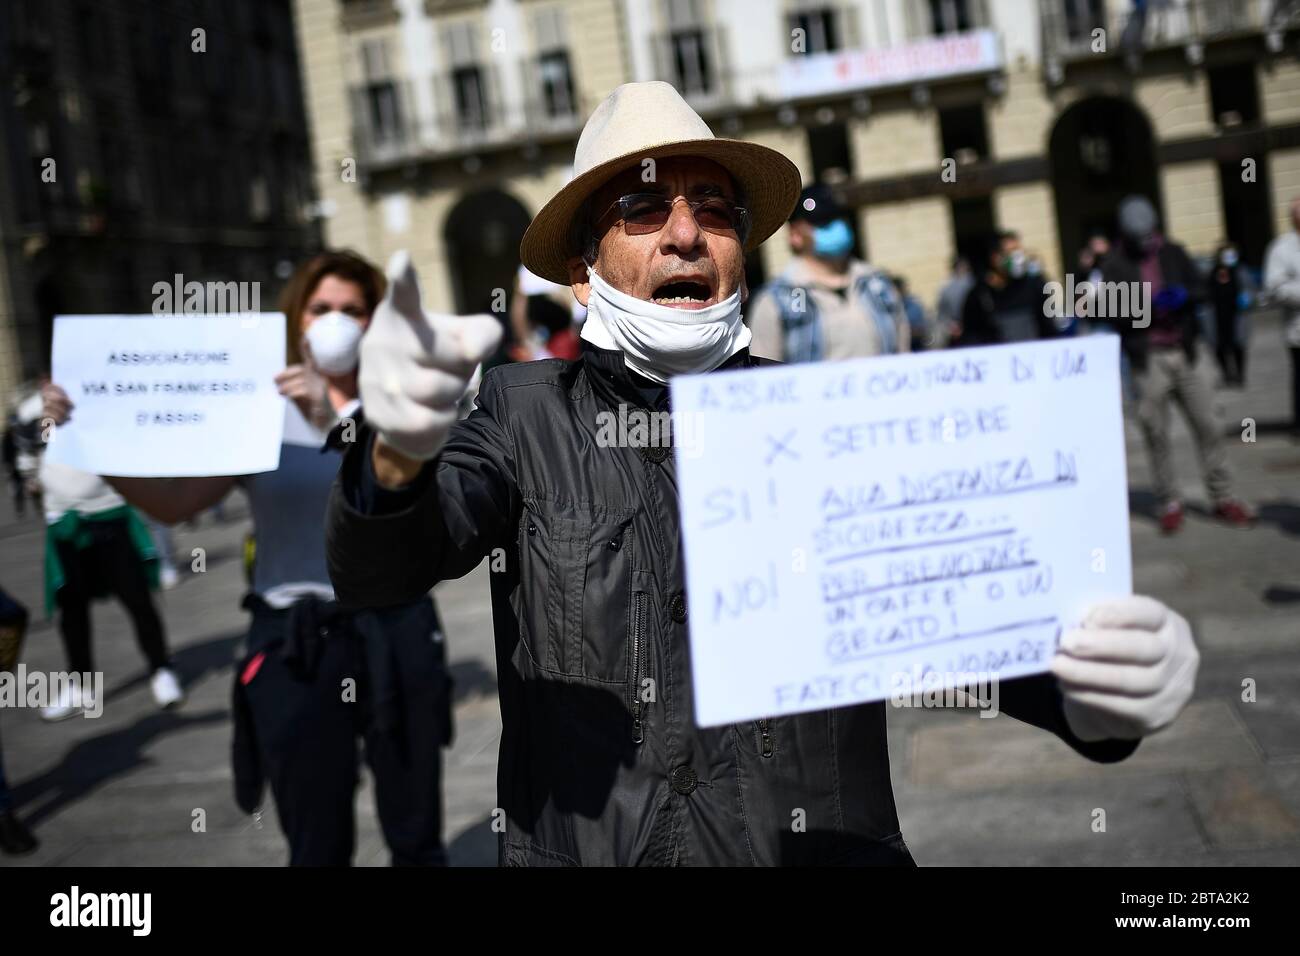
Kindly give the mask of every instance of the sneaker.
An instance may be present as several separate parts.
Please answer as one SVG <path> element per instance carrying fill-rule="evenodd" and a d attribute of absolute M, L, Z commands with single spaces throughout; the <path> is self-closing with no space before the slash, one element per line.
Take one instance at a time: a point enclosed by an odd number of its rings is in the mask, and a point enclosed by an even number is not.
<path fill-rule="evenodd" d="M 155 701 L 160 708 L 166 709 L 176 706 L 185 698 L 177 677 L 174 671 L 166 666 L 155 671 L 151 679 L 150 685 Z"/>
<path fill-rule="evenodd" d="M 1166 505 L 1160 516 L 1159 523 L 1161 531 L 1165 534 L 1173 534 L 1179 531 L 1182 525 L 1184 517 L 1184 512 L 1180 502 L 1172 502 Z"/>
<path fill-rule="evenodd" d="M 174 566 L 166 566 L 160 569 L 160 584 L 164 590 L 169 590 L 175 588 L 179 582 L 179 574 Z"/>
<path fill-rule="evenodd" d="M 79 682 L 74 680 L 61 686 L 58 697 L 54 703 L 41 709 L 41 718 L 48 722 L 57 722 L 73 717 L 87 709 L 93 710 L 93 695 L 89 692 L 83 693 Z"/>
<path fill-rule="evenodd" d="M 1232 499 L 1225 499 L 1215 505 L 1213 514 L 1217 518 L 1236 527 L 1249 527 L 1254 524 L 1256 516 L 1252 510 L 1242 503 Z"/>
<path fill-rule="evenodd" d="M 27 827 L 22 823 L 12 811 L 6 811 L 0 814 L 0 851 L 12 855 L 24 855 L 35 851 L 38 846 L 38 842 Z"/>

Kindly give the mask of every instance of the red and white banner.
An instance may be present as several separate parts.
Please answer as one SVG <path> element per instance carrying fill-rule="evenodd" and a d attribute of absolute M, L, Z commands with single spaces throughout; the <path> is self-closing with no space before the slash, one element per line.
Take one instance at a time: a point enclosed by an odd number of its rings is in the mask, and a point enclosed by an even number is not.
<path fill-rule="evenodd" d="M 998 69 L 1003 63 L 998 35 L 992 30 L 978 30 L 929 39 L 888 48 L 832 52 L 792 57 L 781 64 L 781 92 L 785 99 L 796 99 L 855 90 L 910 84 L 916 82 Z"/>

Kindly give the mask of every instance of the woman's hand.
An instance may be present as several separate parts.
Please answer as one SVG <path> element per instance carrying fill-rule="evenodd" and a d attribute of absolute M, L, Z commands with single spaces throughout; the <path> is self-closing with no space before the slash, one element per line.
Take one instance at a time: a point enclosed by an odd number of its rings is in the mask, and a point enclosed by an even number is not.
<path fill-rule="evenodd" d="M 275 376 L 275 380 L 279 393 L 295 402 L 306 420 L 323 430 L 329 427 L 334 417 L 328 396 L 328 384 L 323 376 L 308 364 L 302 363 L 289 366 Z"/>
<path fill-rule="evenodd" d="M 61 426 L 69 420 L 71 411 L 74 406 L 64 389 L 52 382 L 44 385 L 41 390 L 41 396 L 43 403 L 42 417 L 53 421 L 56 426 Z"/>

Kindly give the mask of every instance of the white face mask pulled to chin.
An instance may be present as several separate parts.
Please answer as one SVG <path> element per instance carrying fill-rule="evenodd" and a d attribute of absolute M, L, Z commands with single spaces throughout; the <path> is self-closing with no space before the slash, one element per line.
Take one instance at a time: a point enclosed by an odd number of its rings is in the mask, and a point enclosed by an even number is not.
<path fill-rule="evenodd" d="M 635 298 L 612 287 L 589 266 L 590 288 L 587 318 L 582 328 L 581 338 L 600 348 L 622 350 L 627 368 L 655 382 L 665 383 L 674 375 L 710 372 L 751 343 L 751 332 L 742 319 L 739 289 L 724 300 L 700 310 L 678 309 Z"/>

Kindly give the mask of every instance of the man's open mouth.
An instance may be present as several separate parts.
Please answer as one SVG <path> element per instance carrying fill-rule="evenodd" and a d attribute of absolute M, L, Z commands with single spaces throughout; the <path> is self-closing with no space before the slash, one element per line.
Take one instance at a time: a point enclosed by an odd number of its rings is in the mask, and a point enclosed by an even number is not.
<path fill-rule="evenodd" d="M 679 279 L 663 284 L 655 290 L 652 299 L 657 304 L 674 308 L 693 309 L 703 308 L 712 303 L 713 295 L 711 288 L 705 282 L 692 279 L 686 280 Z"/>

